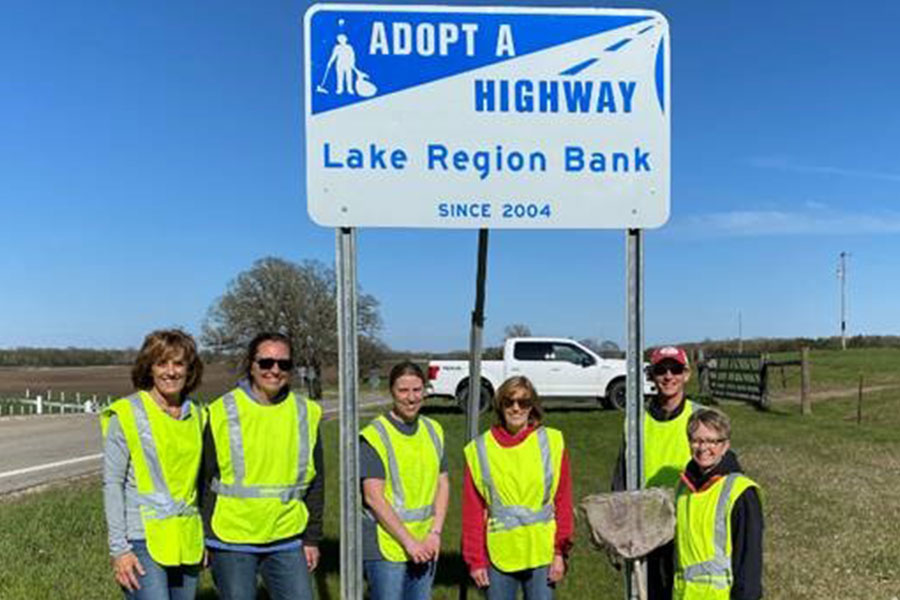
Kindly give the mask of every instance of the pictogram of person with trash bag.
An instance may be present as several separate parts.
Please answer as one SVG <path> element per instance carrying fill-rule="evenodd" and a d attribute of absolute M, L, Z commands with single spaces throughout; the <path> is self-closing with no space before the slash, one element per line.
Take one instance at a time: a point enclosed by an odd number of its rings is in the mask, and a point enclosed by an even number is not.
<path fill-rule="evenodd" d="M 356 54 L 353 47 L 350 43 L 346 34 L 341 33 L 336 36 L 336 42 L 333 48 L 321 81 L 316 87 L 316 93 L 328 94 L 329 90 L 326 86 L 330 76 L 333 72 L 335 94 L 339 95 L 348 94 L 368 98 L 374 96 L 377 92 L 377 87 L 370 79 L 369 75 L 356 67 Z"/>

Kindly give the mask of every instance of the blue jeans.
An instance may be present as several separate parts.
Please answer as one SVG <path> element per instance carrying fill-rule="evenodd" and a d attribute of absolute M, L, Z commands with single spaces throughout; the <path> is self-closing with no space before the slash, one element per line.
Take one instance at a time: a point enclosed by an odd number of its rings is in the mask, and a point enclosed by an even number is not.
<path fill-rule="evenodd" d="M 371 600 L 429 600 L 436 569 L 436 562 L 421 563 L 405 562 L 394 562 L 383 560 L 369 560 L 364 562 L 365 574 L 369 584 L 369 594 Z"/>
<path fill-rule="evenodd" d="M 211 550 L 211 567 L 216 587 L 222 600 L 255 600 L 257 596 L 257 573 L 261 574 L 271 600 L 313 600 L 313 595 L 310 577 L 304 553 L 302 547 L 297 549 L 264 553 L 238 552 L 219 550 Z"/>
<path fill-rule="evenodd" d="M 132 592 L 122 589 L 126 600 L 193 600 L 196 594 L 197 582 L 200 570 L 199 565 L 172 567 L 161 566 L 152 559 L 147 548 L 145 540 L 131 540 L 132 550 L 140 562 L 145 572 L 143 576 L 138 575 L 140 589 Z"/>
<path fill-rule="evenodd" d="M 549 565 L 515 572 L 503 572 L 491 565 L 489 569 L 489 579 L 490 583 L 486 590 L 486 599 L 491 600 L 515 600 L 518 590 L 522 589 L 525 600 L 552 600 L 554 596 L 554 585 L 548 582 Z"/>

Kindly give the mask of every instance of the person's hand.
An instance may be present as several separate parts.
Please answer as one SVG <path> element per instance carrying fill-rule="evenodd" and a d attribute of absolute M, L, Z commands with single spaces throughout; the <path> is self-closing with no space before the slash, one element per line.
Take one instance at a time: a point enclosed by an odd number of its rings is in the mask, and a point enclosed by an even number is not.
<path fill-rule="evenodd" d="M 308 570 L 311 572 L 317 568 L 320 558 L 320 551 L 317 545 L 304 545 L 303 547 Z"/>
<path fill-rule="evenodd" d="M 566 564 L 563 556 L 559 554 L 555 554 L 550 566 L 548 573 L 548 581 L 553 584 L 557 583 L 562 580 L 566 572 Z"/>
<path fill-rule="evenodd" d="M 431 557 L 430 551 L 429 551 L 424 542 L 420 542 L 412 538 L 403 544 L 404 549 L 410 558 L 414 563 L 421 563 L 428 562 Z"/>
<path fill-rule="evenodd" d="M 490 584 L 489 576 L 487 568 L 479 568 L 470 572 L 470 575 L 474 582 L 477 587 L 482 589 L 488 587 Z"/>
<path fill-rule="evenodd" d="M 622 557 L 610 549 L 608 547 L 606 550 L 606 555 L 610 565 L 617 571 L 622 571 L 624 565 L 624 561 Z"/>
<path fill-rule="evenodd" d="M 204 549 L 203 555 L 202 562 L 201 564 L 203 569 L 209 568 L 210 564 L 211 555 L 208 549 Z"/>
<path fill-rule="evenodd" d="M 138 575 L 142 576 L 145 575 L 145 571 L 136 555 L 131 552 L 112 558 L 112 564 L 116 581 L 127 591 L 132 592 L 141 589 L 138 579 Z"/>
<path fill-rule="evenodd" d="M 431 530 L 423 541 L 424 546 L 430 555 L 430 560 L 437 561 L 439 557 L 441 546 L 441 538 L 439 533 Z"/>

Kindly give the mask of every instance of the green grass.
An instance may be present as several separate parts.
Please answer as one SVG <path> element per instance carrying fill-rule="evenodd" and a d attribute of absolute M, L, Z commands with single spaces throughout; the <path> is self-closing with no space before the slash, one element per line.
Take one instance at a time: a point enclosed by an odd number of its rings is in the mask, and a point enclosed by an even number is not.
<path fill-rule="evenodd" d="M 855 399 L 836 399 L 818 403 L 812 416 L 804 418 L 785 405 L 763 413 L 743 404 L 727 403 L 722 406 L 734 419 L 734 445 L 748 474 L 763 486 L 765 518 L 765 598 L 791 600 L 832 598 L 865 600 L 900 596 L 900 406 L 900 392 L 887 390 L 867 395 L 862 425 L 857 425 Z M 92 481 L 3 502 L 0 509 L 0 598 L 11 600 L 41 597 L 83 599 L 119 598 L 108 565 L 99 481 Z M 584 408 L 549 411 L 546 424 L 563 429 L 571 453 L 576 501 L 589 493 L 606 490 L 622 433 L 621 414 Z M 434 598 L 455 600 L 465 572 L 459 553 L 459 496 L 464 418 L 442 404 L 428 411 L 445 426 L 453 493 Z M 570 573 L 558 591 L 560 599 L 621 598 L 621 577 L 589 543 L 585 524 L 579 520 Z M 317 577 L 320 599 L 339 599 L 337 546 L 339 527 L 337 475 L 337 424 L 333 421 L 324 425 L 327 462 L 327 509 L 322 565 Z M 200 598 L 215 598 L 208 574 L 204 576 Z"/>
<path fill-rule="evenodd" d="M 811 385 L 813 392 L 838 389 L 847 390 L 856 389 L 861 375 L 865 386 L 900 386 L 900 371 L 896 368 L 900 360 L 900 348 L 865 348 L 867 349 L 829 350 L 810 350 Z M 800 367 L 784 367 L 786 388 L 782 384 L 781 372 L 779 368 L 770 369 L 770 389 L 777 394 L 783 392 L 798 394 L 800 386 Z M 773 354 L 769 356 L 773 360 L 791 360 L 800 358 L 800 352 Z"/>

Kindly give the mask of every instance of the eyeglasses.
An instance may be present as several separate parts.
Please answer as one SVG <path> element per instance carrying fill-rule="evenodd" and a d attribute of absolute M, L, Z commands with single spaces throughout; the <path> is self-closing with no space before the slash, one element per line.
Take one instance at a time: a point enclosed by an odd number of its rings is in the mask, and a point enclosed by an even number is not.
<path fill-rule="evenodd" d="M 679 375 L 683 374 L 685 370 L 685 366 L 681 364 L 676 363 L 674 364 L 657 364 L 652 366 L 651 370 L 653 375 L 657 376 L 661 376 L 667 373 L 671 373 L 673 375 Z"/>
<path fill-rule="evenodd" d="M 515 405 L 524 410 L 532 407 L 533 403 L 530 398 L 520 399 L 508 398 L 503 401 L 503 408 L 506 409 L 510 408 Z"/>
<path fill-rule="evenodd" d="M 263 370 L 270 370 L 277 364 L 280 370 L 284 372 L 292 371 L 293 367 L 293 363 L 291 359 L 260 358 L 255 360 L 255 363 Z"/>
<path fill-rule="evenodd" d="M 692 438 L 689 443 L 693 446 L 701 447 L 704 446 L 715 446 L 724 443 L 728 438 Z"/>

